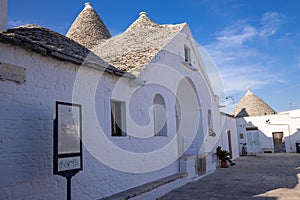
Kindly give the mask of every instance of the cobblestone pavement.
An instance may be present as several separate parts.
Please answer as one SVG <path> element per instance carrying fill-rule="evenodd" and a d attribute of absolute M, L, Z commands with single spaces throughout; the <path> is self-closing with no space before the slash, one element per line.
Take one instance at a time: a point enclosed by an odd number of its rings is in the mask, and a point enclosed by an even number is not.
<path fill-rule="evenodd" d="M 241 157 L 235 160 L 236 165 L 228 168 L 219 168 L 213 173 L 203 178 L 185 185 L 184 186 L 169 193 L 160 198 L 162 200 L 201 200 L 219 200 L 217 199 L 228 200 L 236 199 L 243 200 L 251 199 L 266 200 L 300 200 L 300 153 L 277 153 L 275 154 L 261 154 L 254 156 Z"/>

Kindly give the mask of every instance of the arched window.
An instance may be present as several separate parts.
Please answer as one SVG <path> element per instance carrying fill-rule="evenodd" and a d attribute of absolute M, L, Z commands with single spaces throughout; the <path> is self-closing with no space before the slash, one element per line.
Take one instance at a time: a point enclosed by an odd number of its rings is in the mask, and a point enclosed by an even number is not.
<path fill-rule="evenodd" d="M 153 105 L 153 111 L 154 129 L 154 135 L 157 136 L 167 136 L 167 116 L 166 107 L 164 99 L 160 94 L 156 94 L 154 98 Z"/>
<path fill-rule="evenodd" d="M 211 110 L 208 110 L 208 135 L 214 137 L 216 136 L 216 134 L 213 129 L 213 123 L 212 114 Z"/>
<path fill-rule="evenodd" d="M 175 110 L 176 124 L 176 131 L 180 130 L 179 129 L 179 128 L 181 121 L 181 110 L 180 105 L 177 98 L 176 97 Z"/>
<path fill-rule="evenodd" d="M 209 129 L 213 129 L 212 115 L 211 110 L 208 110 L 208 127 Z"/>

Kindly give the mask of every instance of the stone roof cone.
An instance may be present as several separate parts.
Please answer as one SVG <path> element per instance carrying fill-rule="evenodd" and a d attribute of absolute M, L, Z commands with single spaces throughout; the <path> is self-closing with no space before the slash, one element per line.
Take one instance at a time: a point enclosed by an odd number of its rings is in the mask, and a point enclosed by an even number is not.
<path fill-rule="evenodd" d="M 146 12 L 140 12 L 139 17 L 127 28 L 125 32 L 102 42 L 99 46 L 93 50 L 96 54 L 107 62 L 121 70 L 128 72 L 136 76 L 138 76 L 145 66 L 153 59 L 155 55 L 167 45 L 187 24 L 185 23 L 173 25 L 169 24 L 162 25 L 158 24 L 153 21 L 148 17 Z"/>
<path fill-rule="evenodd" d="M 84 8 L 74 21 L 67 33 L 66 36 L 72 39 L 86 47 L 90 49 L 91 49 L 100 43 L 103 39 L 107 39 L 111 37 L 111 35 L 101 18 L 93 8 L 91 4 L 92 3 L 86 2 Z"/>
<path fill-rule="evenodd" d="M 266 103 L 261 99 L 258 97 L 248 88 L 248 91 L 235 107 L 233 113 L 234 116 L 237 117 L 241 117 L 258 116 L 274 114 L 276 114 L 276 111 L 273 109 Z"/>

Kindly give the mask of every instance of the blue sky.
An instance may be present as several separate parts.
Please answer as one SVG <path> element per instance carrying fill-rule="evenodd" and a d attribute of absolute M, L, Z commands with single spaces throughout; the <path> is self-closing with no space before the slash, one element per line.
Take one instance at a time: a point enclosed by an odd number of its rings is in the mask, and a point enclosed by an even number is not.
<path fill-rule="evenodd" d="M 226 96 L 233 96 L 236 103 L 246 92 L 249 85 L 253 92 L 265 101 L 278 112 L 287 110 L 300 108 L 300 22 L 300 1 L 292 0 L 222 0 L 189 0 L 183 1 L 171 0 L 89 0 L 107 26 L 113 36 L 122 32 L 139 16 L 139 12 L 146 11 L 151 19 L 160 24 L 169 23 L 173 24 L 187 22 L 196 40 L 208 53 L 216 65 L 222 79 Z M 45 1 L 29 0 L 8 0 L 8 26 L 12 27 L 27 24 L 37 24 L 51 29 L 60 33 L 65 34 L 78 14 L 83 8 L 86 1 L 78 0 L 74 1 L 58 0 Z M 231 102 L 227 100 L 223 103 L 229 106 Z"/>

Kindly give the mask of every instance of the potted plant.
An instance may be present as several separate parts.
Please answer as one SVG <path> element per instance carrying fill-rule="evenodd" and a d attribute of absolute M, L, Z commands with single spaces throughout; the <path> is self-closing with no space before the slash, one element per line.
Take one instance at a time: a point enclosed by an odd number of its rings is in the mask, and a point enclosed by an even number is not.
<path fill-rule="evenodd" d="M 217 154 L 219 158 L 221 161 L 221 166 L 219 167 L 224 168 L 228 168 L 228 164 L 227 162 L 228 156 L 231 154 L 226 150 L 219 150 Z"/>

